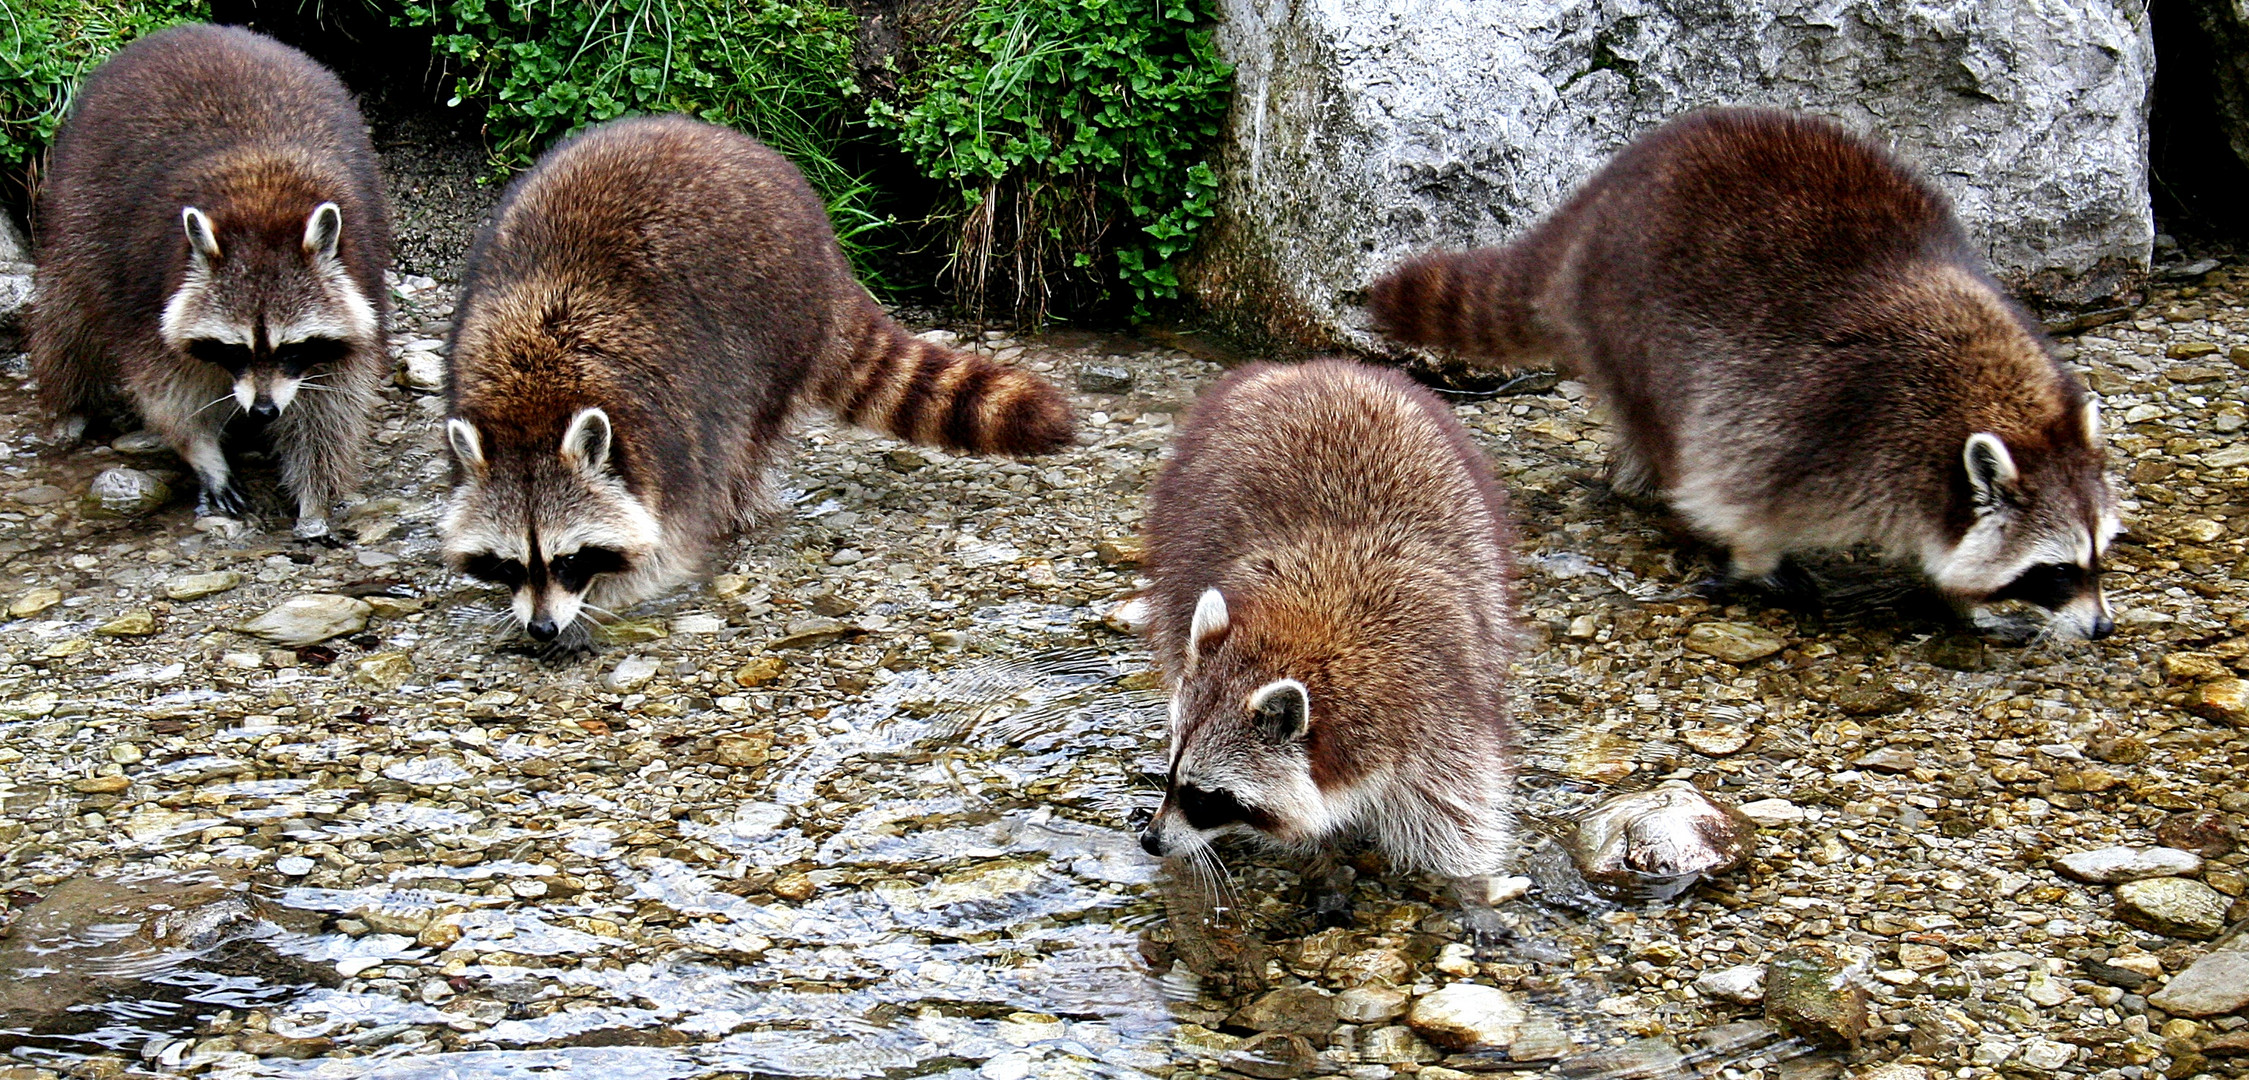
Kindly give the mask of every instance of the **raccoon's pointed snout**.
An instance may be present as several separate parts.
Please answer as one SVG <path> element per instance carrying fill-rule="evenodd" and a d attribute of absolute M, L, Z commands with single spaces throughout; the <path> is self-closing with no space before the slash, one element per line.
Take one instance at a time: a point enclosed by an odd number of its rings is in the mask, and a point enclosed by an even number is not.
<path fill-rule="evenodd" d="M 249 410 L 253 416 L 263 420 L 270 420 L 278 416 L 281 410 L 279 405 L 269 396 L 260 395 L 254 402 Z"/>
<path fill-rule="evenodd" d="M 554 641 L 561 630 L 554 619 L 544 614 L 525 624 L 525 632 L 535 640 L 544 643 Z"/>
<path fill-rule="evenodd" d="M 2113 634 L 2115 627 L 2113 619 L 2108 614 L 2104 613 L 2096 617 L 2087 635 L 2089 640 L 2098 640 L 2103 639 Z"/>
<path fill-rule="evenodd" d="M 1141 847 L 1150 855 L 1161 858 L 1167 855 L 1167 847 L 1160 833 L 1153 822 L 1141 830 L 1139 837 Z"/>

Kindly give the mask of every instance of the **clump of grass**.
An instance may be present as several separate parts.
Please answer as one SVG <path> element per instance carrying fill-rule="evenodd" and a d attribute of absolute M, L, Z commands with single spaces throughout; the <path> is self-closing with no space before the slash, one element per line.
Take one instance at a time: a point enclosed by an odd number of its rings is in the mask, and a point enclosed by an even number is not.
<path fill-rule="evenodd" d="M 898 103 L 876 102 L 870 120 L 893 131 L 919 170 L 951 187 L 934 220 L 952 236 L 952 256 L 947 274 L 958 300 L 981 317 L 994 308 L 1033 324 L 1057 311 L 1127 306 L 1137 319 L 1178 294 L 1176 267 L 1202 223 L 1215 214 L 1216 176 L 1205 160 L 1223 120 L 1232 75 L 1210 41 L 1210 0 L 980 0 L 953 36 L 907 78 Z"/>
<path fill-rule="evenodd" d="M 33 186 L 35 166 L 68 113 L 75 91 L 84 75 L 129 41 L 175 23 L 209 18 L 206 0 L 10 0 L 0 4 L 0 173 L 25 193 Z"/>
<path fill-rule="evenodd" d="M 632 114 L 679 112 L 736 128 L 757 137 L 796 163 L 825 200 L 839 236 L 864 275 L 869 269 L 867 243 L 889 221 L 877 212 L 873 184 L 839 160 L 839 151 L 856 113 L 852 61 L 854 18 L 846 7 L 820 0 L 406 0 L 402 22 L 436 31 L 434 49 L 461 69 L 451 103 L 482 102 L 499 173 L 527 168 L 545 148 L 574 129 Z"/>

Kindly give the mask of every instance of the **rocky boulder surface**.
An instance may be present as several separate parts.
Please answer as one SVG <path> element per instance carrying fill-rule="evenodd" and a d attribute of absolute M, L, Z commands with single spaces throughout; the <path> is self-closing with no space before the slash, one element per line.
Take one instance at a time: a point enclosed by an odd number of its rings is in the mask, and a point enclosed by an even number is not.
<path fill-rule="evenodd" d="M 1969 5 L 1850 3 L 1818 6 L 1762 0 L 1709 0 L 1679 7 L 1473 0 L 1424 11 L 1364 0 L 1317 4 L 1224 0 L 1216 41 L 1237 75 L 1222 169 L 1221 209 L 1187 279 L 1214 318 L 1237 332 L 1314 347 L 1371 345 L 1361 291 L 1378 274 L 1417 249 L 1498 244 L 1521 233 L 1628 140 L 1682 113 L 1714 105 L 1762 105 L 1814 112 L 1889 141 L 1951 196 L 1968 230 L 2008 286 L 2057 307 L 2103 306 L 2136 292 L 2150 262 L 2153 227 L 2147 187 L 2147 116 L 2155 59 L 2143 7 L 2114 0 L 2065 5 L 1989 0 Z"/>

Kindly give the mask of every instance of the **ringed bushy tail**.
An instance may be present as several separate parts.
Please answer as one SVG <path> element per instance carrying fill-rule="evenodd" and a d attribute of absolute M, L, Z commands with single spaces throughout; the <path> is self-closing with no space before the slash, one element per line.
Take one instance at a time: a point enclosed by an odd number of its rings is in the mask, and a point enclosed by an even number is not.
<path fill-rule="evenodd" d="M 1536 268 L 1535 236 L 1508 246 L 1457 252 L 1432 252 L 1415 256 L 1374 283 L 1369 290 L 1369 304 L 1377 331 L 1399 342 L 1473 358 L 1503 361 L 1529 360 L 1546 349 L 1532 304 L 1545 274 Z"/>
<path fill-rule="evenodd" d="M 822 387 L 822 399 L 845 421 L 880 430 L 912 442 L 968 453 L 1028 456 L 1055 451 L 1072 441 L 1076 423 L 1063 392 L 1043 378 L 978 355 L 915 338 L 868 299 L 857 312 L 857 323 L 843 333 L 848 349 Z"/>

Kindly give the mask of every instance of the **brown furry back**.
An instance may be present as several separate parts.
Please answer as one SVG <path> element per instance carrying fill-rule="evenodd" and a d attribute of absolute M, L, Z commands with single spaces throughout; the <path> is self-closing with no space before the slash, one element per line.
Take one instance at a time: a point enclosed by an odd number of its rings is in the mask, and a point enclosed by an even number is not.
<path fill-rule="evenodd" d="M 338 255 L 359 291 L 382 312 L 389 297 L 381 276 L 390 259 L 391 236 L 375 153 L 353 98 L 332 73 L 299 51 L 250 30 L 185 24 L 139 39 L 110 58 L 86 80 L 52 153 L 37 216 L 40 295 L 29 324 L 42 404 L 55 415 L 97 406 L 117 375 L 166 363 L 200 363 L 173 355 L 159 337 L 158 317 L 187 271 L 189 251 L 182 234 L 181 210 L 193 204 L 212 216 L 229 251 L 253 233 L 271 250 L 295 250 L 313 204 L 335 200 L 344 218 Z"/>
<path fill-rule="evenodd" d="M 1314 777 L 1324 789 L 1401 767 L 1435 741 L 1478 760 L 1494 760 L 1513 744 L 1505 692 L 1512 641 L 1513 527 L 1506 500 L 1486 460 L 1441 401 L 1397 372 L 1334 359 L 1293 366 L 1254 364 L 1236 370 L 1199 398 L 1150 496 L 1146 571 L 1151 579 L 1149 637 L 1159 665 L 1180 679 L 1193 612 L 1204 589 L 1220 588 L 1234 614 L 1229 643 L 1254 668 L 1303 680 L 1320 706 L 1310 748 Z"/>

